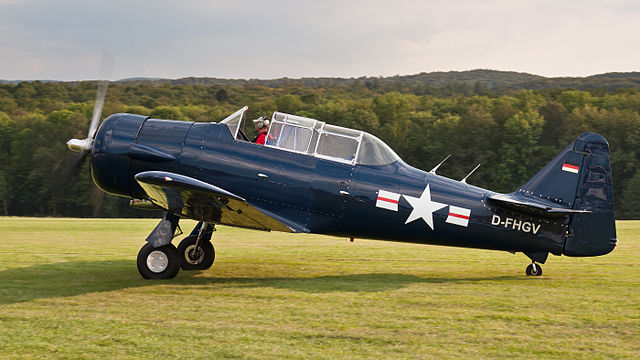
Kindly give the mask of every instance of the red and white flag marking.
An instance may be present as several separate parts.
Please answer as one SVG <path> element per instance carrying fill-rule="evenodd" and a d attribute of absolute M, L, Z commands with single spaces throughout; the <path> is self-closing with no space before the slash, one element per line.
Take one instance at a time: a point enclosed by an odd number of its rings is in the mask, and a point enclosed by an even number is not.
<path fill-rule="evenodd" d="M 563 171 L 565 171 L 577 174 L 578 172 L 579 174 L 579 166 L 566 163 L 563 163 L 562 168 Z"/>
<path fill-rule="evenodd" d="M 398 205 L 400 194 L 390 192 L 379 189 L 377 198 L 376 207 L 387 209 L 387 210 L 398 211 Z"/>
<path fill-rule="evenodd" d="M 465 227 L 467 227 L 469 221 L 471 210 L 469 209 L 453 206 L 449 205 L 449 213 L 446 222 L 449 223 Z"/>

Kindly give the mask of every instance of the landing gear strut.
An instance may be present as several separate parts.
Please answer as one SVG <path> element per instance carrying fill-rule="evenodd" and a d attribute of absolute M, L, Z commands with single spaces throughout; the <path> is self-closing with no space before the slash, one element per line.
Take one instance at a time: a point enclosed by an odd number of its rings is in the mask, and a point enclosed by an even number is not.
<path fill-rule="evenodd" d="M 531 264 L 527 266 L 526 271 L 526 275 L 529 276 L 541 276 L 542 274 L 542 269 L 540 265 L 535 263 L 533 260 Z"/>

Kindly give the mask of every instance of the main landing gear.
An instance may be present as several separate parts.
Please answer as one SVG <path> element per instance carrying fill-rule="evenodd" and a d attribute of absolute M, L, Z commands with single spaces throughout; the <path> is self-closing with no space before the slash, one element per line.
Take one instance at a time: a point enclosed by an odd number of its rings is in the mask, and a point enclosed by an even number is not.
<path fill-rule="evenodd" d="M 526 275 L 529 276 L 541 276 L 542 274 L 542 269 L 540 265 L 535 263 L 536 262 L 532 262 L 531 264 L 527 266 L 526 271 Z"/>
<path fill-rule="evenodd" d="M 174 245 L 169 244 L 155 248 L 149 243 L 147 243 L 140 249 L 137 259 L 137 266 L 139 271 L 143 278 L 148 279 L 170 279 L 176 276 L 180 269 L 180 258 Z"/>
<path fill-rule="evenodd" d="M 181 266 L 183 270 L 206 270 L 211 267 L 215 259 L 215 251 L 213 246 L 209 240 L 204 240 L 202 234 L 202 229 L 198 236 L 191 235 L 182 240 L 178 246 L 177 251 L 181 259 Z"/>
<path fill-rule="evenodd" d="M 170 218 L 165 217 L 154 231 L 147 239 L 148 243 L 143 246 L 139 252 L 137 259 L 137 267 L 142 277 L 146 279 L 170 279 L 175 277 L 181 268 L 184 270 L 204 270 L 208 269 L 213 265 L 215 258 L 215 250 L 210 241 L 212 233 L 215 229 L 214 225 L 199 222 L 189 236 L 185 237 L 179 244 L 177 249 L 171 242 L 177 223 Z M 171 227 L 165 223 L 164 226 L 173 230 L 171 233 L 166 232 L 156 231 L 167 221 L 171 221 Z M 158 244 L 169 241 L 163 245 Z M 169 239 L 165 238 L 169 233 Z"/>

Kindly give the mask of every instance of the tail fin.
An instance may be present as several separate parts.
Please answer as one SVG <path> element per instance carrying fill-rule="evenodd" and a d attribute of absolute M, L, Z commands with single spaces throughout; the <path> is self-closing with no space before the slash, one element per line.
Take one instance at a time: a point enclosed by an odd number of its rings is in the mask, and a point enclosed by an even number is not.
<path fill-rule="evenodd" d="M 614 211 L 613 192 L 608 142 L 601 136 L 594 133 L 585 133 L 580 136 L 516 192 L 519 196 L 525 196 L 531 199 L 542 200 L 560 208 L 571 209 L 577 211 L 569 214 L 568 236 L 566 240 L 563 254 L 570 256 L 594 256 L 606 254 L 613 250 L 617 241 L 614 218 Z"/>

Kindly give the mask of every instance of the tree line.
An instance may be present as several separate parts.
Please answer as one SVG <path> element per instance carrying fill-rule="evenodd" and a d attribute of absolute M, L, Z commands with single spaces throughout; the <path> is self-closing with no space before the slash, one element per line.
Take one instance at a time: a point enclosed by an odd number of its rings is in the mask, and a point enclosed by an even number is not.
<path fill-rule="evenodd" d="M 570 88 L 580 90 L 604 89 L 611 91 L 622 88 L 640 88 L 640 72 L 607 73 L 583 77 L 547 77 L 520 72 L 477 69 L 476 70 L 420 73 L 411 75 L 399 75 L 387 77 L 367 77 L 349 78 L 321 77 L 292 79 L 288 78 L 268 79 L 230 79 L 199 77 L 191 77 L 176 79 L 151 79 L 141 78 L 123 79 L 118 82 L 131 84 L 144 83 L 161 83 L 177 85 L 226 85 L 239 86 L 256 85 L 276 88 L 296 85 L 315 88 L 338 86 L 353 86 L 357 84 L 363 85 L 371 89 L 382 89 L 387 91 L 391 88 L 399 89 L 416 94 L 447 95 L 454 93 L 461 94 L 469 94 L 489 91 L 499 93 L 503 93 L 515 90 L 563 89 Z"/>
<path fill-rule="evenodd" d="M 335 125 L 366 130 L 389 144 L 407 163 L 427 171 L 449 154 L 454 154 L 439 170 L 439 174 L 459 180 L 478 164 L 483 164 L 469 179 L 469 183 L 500 192 L 512 192 L 524 183 L 581 133 L 592 130 L 602 135 L 610 142 L 617 218 L 640 218 L 640 90 L 632 88 L 583 90 L 565 89 L 494 91 L 481 85 L 448 84 L 440 87 L 424 87 L 434 91 L 421 91 L 399 84 L 376 85 L 355 81 L 347 85 L 307 86 L 295 82 L 275 87 L 249 83 L 241 85 L 175 84 L 164 82 L 126 82 L 110 84 L 103 115 L 125 112 L 147 115 L 156 118 L 192 121 L 219 121 L 242 106 L 249 105 L 249 117 L 269 116 L 274 110 L 318 119 Z M 0 215 L 29 216 L 123 217 L 128 216 L 158 216 L 159 213 L 130 209 L 126 199 L 102 194 L 91 181 L 87 163 L 74 181 L 57 181 L 69 155 L 65 143 L 69 138 L 86 138 L 96 90 L 95 82 L 34 82 L 0 85 Z"/>

